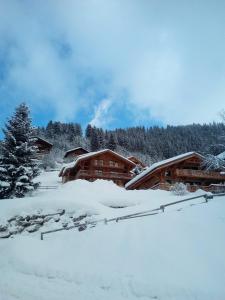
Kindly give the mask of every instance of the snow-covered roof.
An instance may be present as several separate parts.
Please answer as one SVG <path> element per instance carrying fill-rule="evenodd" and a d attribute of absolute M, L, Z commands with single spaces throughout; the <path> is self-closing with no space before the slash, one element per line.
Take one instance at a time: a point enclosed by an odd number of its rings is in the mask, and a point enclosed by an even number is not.
<path fill-rule="evenodd" d="M 52 146 L 53 146 L 53 144 L 46 140 L 40 137 L 36 136 L 32 137 L 35 138 L 38 140 L 40 140 Z"/>
<path fill-rule="evenodd" d="M 114 155 L 125 161 L 126 161 L 130 164 L 132 164 L 135 168 L 135 163 L 134 163 L 128 159 L 121 155 L 109 149 L 104 149 L 99 151 L 93 152 L 91 152 L 77 156 L 77 158 L 72 162 L 68 164 L 67 164 L 61 169 L 60 174 L 63 176 L 68 169 L 71 169 L 76 167 L 80 161 L 81 161 L 94 156 L 105 153 L 106 152 L 112 153 Z"/>
<path fill-rule="evenodd" d="M 86 153 L 90 152 L 82 147 L 77 147 L 72 149 L 71 149 L 67 151 L 66 152 L 64 157 L 68 156 L 66 155 L 77 150 L 81 149 L 85 151 Z"/>
<path fill-rule="evenodd" d="M 188 152 L 183 154 L 175 156 L 171 158 L 160 161 L 153 164 L 149 167 L 148 167 L 142 172 L 130 180 L 125 186 L 125 188 L 127 188 L 138 181 L 142 178 L 148 174 L 152 172 L 156 169 L 164 166 L 165 165 L 174 163 L 176 161 L 180 161 L 178 160 L 184 159 L 193 155 L 197 155 L 201 157 L 203 156 L 195 152 Z"/>

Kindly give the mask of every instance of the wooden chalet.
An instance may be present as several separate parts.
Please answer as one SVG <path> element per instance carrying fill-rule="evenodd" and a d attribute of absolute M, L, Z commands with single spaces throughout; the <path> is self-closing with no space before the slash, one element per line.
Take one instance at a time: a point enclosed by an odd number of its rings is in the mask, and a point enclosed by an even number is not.
<path fill-rule="evenodd" d="M 107 149 L 95 152 L 91 152 L 77 157 L 75 161 L 70 164 L 62 169 L 59 175 L 62 179 L 63 183 L 73 180 L 80 179 L 84 179 L 90 181 L 94 181 L 97 179 L 111 180 L 115 183 L 120 186 L 124 186 L 134 175 L 131 171 L 135 167 L 135 163 L 131 161 L 111 150 Z"/>
<path fill-rule="evenodd" d="M 220 191 L 225 190 L 225 174 L 219 171 L 207 171 L 201 168 L 202 164 L 203 158 L 200 154 L 194 152 L 191 152 L 176 156 L 172 158 L 161 161 L 154 164 L 132 179 L 127 183 L 125 187 L 130 190 L 135 189 L 157 189 L 170 190 L 173 185 L 177 182 L 181 182 L 187 185 L 188 190 L 193 192 L 200 188 L 207 191 Z"/>
<path fill-rule="evenodd" d="M 78 147 L 67 151 L 64 156 L 64 159 L 72 159 L 84 154 L 88 153 L 90 152 L 85 149 L 81 147 Z"/>
<path fill-rule="evenodd" d="M 146 167 L 146 165 L 142 163 L 139 159 L 134 156 L 130 156 L 126 158 L 130 160 L 133 162 L 138 166 L 142 166 L 140 167 L 144 168 Z"/>
<path fill-rule="evenodd" d="M 54 145 L 50 143 L 44 139 L 39 137 L 34 137 L 35 140 L 34 145 L 38 148 L 38 152 L 37 154 L 38 158 L 42 158 L 42 157 L 50 152 L 53 146 Z"/>

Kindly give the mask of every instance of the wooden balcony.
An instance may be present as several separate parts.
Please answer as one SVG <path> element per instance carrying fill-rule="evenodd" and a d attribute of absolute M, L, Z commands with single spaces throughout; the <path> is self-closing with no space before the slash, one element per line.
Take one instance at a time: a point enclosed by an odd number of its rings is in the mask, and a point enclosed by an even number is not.
<path fill-rule="evenodd" d="M 123 180 L 127 180 L 127 181 L 133 178 L 133 175 L 128 173 L 107 172 L 98 172 L 95 170 L 91 171 L 85 170 L 81 170 L 77 173 L 76 178 L 79 179 L 98 179 L 115 180 L 119 180 L 119 179 Z"/>
<path fill-rule="evenodd" d="M 184 177 L 193 178 L 198 179 L 196 178 L 205 179 L 223 180 L 225 181 L 225 175 L 223 175 L 218 172 L 207 171 L 203 170 L 199 170 L 183 169 L 176 169 L 175 171 L 175 175 L 178 177 Z"/>

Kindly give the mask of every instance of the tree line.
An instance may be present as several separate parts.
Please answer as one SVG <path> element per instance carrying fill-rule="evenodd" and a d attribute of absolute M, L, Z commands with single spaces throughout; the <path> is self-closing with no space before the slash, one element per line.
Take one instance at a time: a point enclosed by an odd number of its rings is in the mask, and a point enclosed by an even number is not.
<path fill-rule="evenodd" d="M 225 123 L 196 124 L 179 126 L 169 126 L 163 127 L 155 126 L 147 128 L 143 126 L 132 127 L 112 130 L 105 130 L 101 128 L 97 128 L 88 124 L 83 133 L 80 123 L 63 123 L 50 121 L 46 127 L 41 127 L 37 128 L 37 135 L 50 141 L 54 146 L 53 148 L 54 156 L 58 159 L 62 158 L 65 152 L 70 149 L 81 146 L 90 151 L 95 151 L 106 148 L 116 151 L 127 156 L 134 155 L 148 164 L 190 151 L 195 151 L 204 155 L 209 154 L 215 155 L 225 150 L 224 145 Z"/>
<path fill-rule="evenodd" d="M 225 144 L 224 140 L 225 126 L 223 123 L 201 124 L 195 124 L 183 126 L 168 126 L 164 128 L 156 126 L 147 128 L 143 127 L 132 127 L 124 129 L 106 130 L 88 124 L 84 132 L 80 124 L 76 123 L 49 122 L 46 127 L 33 128 L 29 110 L 24 102 L 16 108 L 15 112 L 7 122 L 3 131 L 5 138 L 0 144 L 0 199 L 14 197 L 22 197 L 26 194 L 35 190 L 39 184 L 33 180 L 39 173 L 40 169 L 40 165 L 54 167 L 57 160 L 62 162 L 65 151 L 77 147 L 83 147 L 90 151 L 95 151 L 106 148 L 116 151 L 126 156 L 134 155 L 147 165 L 157 161 L 171 157 L 185 152 L 196 151 L 205 156 L 205 169 L 224 169 L 224 159 L 216 157 L 215 155 L 225 150 Z M 37 149 L 34 138 L 38 136 L 47 139 L 54 145 L 53 149 L 50 154 L 46 156 L 42 162 L 37 160 Z"/>

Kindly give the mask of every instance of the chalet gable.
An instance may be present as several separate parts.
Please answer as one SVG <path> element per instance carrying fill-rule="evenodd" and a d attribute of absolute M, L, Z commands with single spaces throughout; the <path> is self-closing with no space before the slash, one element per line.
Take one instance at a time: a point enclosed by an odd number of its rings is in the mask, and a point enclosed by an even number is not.
<path fill-rule="evenodd" d="M 153 173 L 160 170 L 161 169 L 165 168 L 170 167 L 173 165 L 181 163 L 188 160 L 199 163 L 203 160 L 203 156 L 198 153 L 194 152 L 188 152 L 162 161 L 155 163 L 151 166 L 145 169 L 143 172 L 136 176 L 127 183 L 125 187 L 128 189 L 136 188 L 141 182 L 143 182 L 153 175 Z"/>
<path fill-rule="evenodd" d="M 34 139 L 35 141 L 34 142 L 35 144 L 44 146 L 50 148 L 52 148 L 53 144 L 42 138 L 38 137 L 35 136 Z"/>
<path fill-rule="evenodd" d="M 61 170 L 59 176 L 64 176 L 70 171 L 74 171 L 80 166 L 91 160 L 92 160 L 95 166 L 98 167 L 96 166 L 102 167 L 105 161 L 104 156 L 108 155 L 107 156 L 107 159 L 110 167 L 116 167 L 117 162 L 120 162 L 126 165 L 128 169 L 132 169 L 136 166 L 135 163 L 126 158 L 119 154 L 109 149 L 105 149 L 96 152 L 92 152 L 78 156 L 76 160 L 73 162 L 69 164 Z"/>

